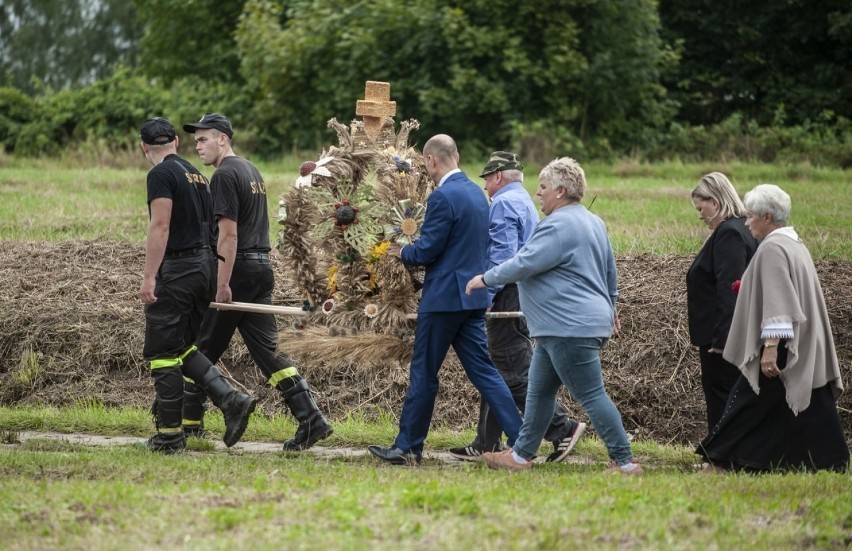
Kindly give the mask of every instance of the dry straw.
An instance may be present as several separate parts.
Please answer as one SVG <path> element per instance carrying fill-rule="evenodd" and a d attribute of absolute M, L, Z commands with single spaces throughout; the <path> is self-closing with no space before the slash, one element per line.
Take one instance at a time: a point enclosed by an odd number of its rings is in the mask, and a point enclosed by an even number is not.
<path fill-rule="evenodd" d="M 154 395 L 149 374 L 141 356 L 144 322 L 143 307 L 137 296 L 144 259 L 143 244 L 75 241 L 60 243 L 5 243 L 0 252 L 0 404 L 66 404 L 94 399 L 113 406 L 147 406 Z M 618 258 L 622 336 L 611 341 L 604 350 L 604 378 L 608 389 L 623 414 L 627 430 L 634 434 L 661 442 L 696 442 L 704 433 L 704 410 L 696 352 L 689 346 L 685 314 L 685 274 L 691 258 L 644 255 Z M 373 418 L 380 411 L 398 412 L 407 387 L 407 364 L 396 360 L 383 361 L 373 343 L 362 353 L 333 361 L 336 339 L 345 338 L 346 328 L 334 340 L 298 327 L 300 318 L 279 317 L 283 351 L 294 353 L 301 370 L 308 375 L 322 409 L 339 418 L 356 411 Z M 825 293 L 846 388 L 849 388 L 852 357 L 852 261 L 817 261 L 817 267 Z M 441 372 L 441 385 L 434 421 L 456 428 L 472 427 L 478 411 L 478 397 L 451 352 Z M 238 337 L 221 363 L 237 380 L 263 399 L 261 411 L 281 413 L 281 403 L 271 395 Z M 299 306 L 301 292 L 285 281 L 283 257 L 274 251 L 273 260 L 277 279 L 275 304 Z M 841 422 L 847 435 L 852 434 L 852 399 L 848 391 L 840 397 Z M 391 357 L 411 344 L 398 336 L 381 335 Z M 583 417 L 577 405 L 563 394 L 562 401 L 573 415 Z"/>

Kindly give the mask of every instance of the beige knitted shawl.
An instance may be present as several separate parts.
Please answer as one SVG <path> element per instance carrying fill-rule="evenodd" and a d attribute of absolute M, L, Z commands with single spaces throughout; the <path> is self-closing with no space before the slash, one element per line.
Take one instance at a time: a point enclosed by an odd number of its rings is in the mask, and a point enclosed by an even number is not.
<path fill-rule="evenodd" d="M 751 262 L 743 275 L 730 330 L 723 357 L 738 367 L 749 382 L 754 392 L 759 394 L 760 357 L 762 344 L 761 331 L 766 324 L 792 322 L 794 333 L 793 339 L 785 341 L 788 352 L 787 365 L 780 376 L 786 390 L 787 403 L 795 415 L 809 407 L 812 390 L 832 382 L 835 397 L 839 396 L 843 389 L 830 323 L 821 287 L 814 264 L 809 252 L 792 228 L 784 228 L 772 232 L 761 242 Z"/>

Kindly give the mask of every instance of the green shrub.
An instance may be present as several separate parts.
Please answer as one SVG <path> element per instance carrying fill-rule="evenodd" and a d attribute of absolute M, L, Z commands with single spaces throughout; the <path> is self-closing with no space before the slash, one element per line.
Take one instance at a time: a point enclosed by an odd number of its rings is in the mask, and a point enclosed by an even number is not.
<path fill-rule="evenodd" d="M 568 127 L 561 125 L 553 125 L 548 121 L 541 120 L 526 124 L 517 122 L 512 124 L 511 138 L 512 150 L 518 153 L 525 162 L 543 165 L 557 157 L 568 155 L 580 159 L 590 156 L 585 144 Z"/>
<path fill-rule="evenodd" d="M 697 162 L 708 160 L 776 162 L 804 162 L 819 166 L 838 166 L 844 168 L 852 167 L 852 121 L 843 117 L 836 117 L 828 111 L 819 120 L 795 126 L 783 126 L 783 118 L 778 118 L 774 126 L 762 127 L 738 114 L 732 115 L 719 124 L 708 126 L 690 126 L 672 122 L 667 133 L 658 138 L 657 143 L 643 149 L 641 156 L 648 160 L 678 159 Z"/>
<path fill-rule="evenodd" d="M 33 109 L 33 100 L 21 91 L 15 88 L 4 87 L 0 89 L 0 146 L 7 152 L 11 152 L 14 148 L 14 143 L 20 131 L 21 126 L 27 122 Z"/>
<path fill-rule="evenodd" d="M 60 155 L 73 155 L 80 150 L 103 150 L 104 146 L 114 151 L 124 151 L 138 147 L 138 125 L 151 116 L 168 116 L 178 128 L 184 123 L 197 120 L 207 111 L 221 111 L 231 118 L 241 135 L 241 126 L 247 123 L 248 103 L 238 85 L 208 83 L 196 77 L 176 81 L 166 88 L 134 71 L 123 69 L 109 77 L 82 88 L 71 90 L 44 90 L 32 100 L 13 89 L 2 89 L 5 93 L 0 92 L 0 139 L 7 151 L 21 156 Z M 25 113 L 26 118 L 14 115 Z"/>

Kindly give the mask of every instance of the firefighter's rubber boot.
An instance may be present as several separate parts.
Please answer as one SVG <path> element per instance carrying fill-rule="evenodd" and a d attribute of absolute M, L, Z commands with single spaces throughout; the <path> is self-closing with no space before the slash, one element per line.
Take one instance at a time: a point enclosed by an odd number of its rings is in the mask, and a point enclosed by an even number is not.
<path fill-rule="evenodd" d="M 330 436 L 333 432 L 333 428 L 319 409 L 311 394 L 307 381 L 298 376 L 294 385 L 292 380 L 279 383 L 277 387 L 281 392 L 288 407 L 299 423 L 294 438 L 284 442 L 283 451 L 301 451 L 310 448 L 317 442 Z M 287 390 L 282 390 L 281 386 L 288 386 Z"/>
<path fill-rule="evenodd" d="M 166 454 L 174 454 L 184 451 L 186 447 L 186 440 L 181 425 L 182 399 L 168 400 L 157 398 L 152 408 L 157 433 L 146 441 L 146 445 L 149 450 Z"/>
<path fill-rule="evenodd" d="M 206 404 L 207 396 L 199 386 L 187 379 L 184 380 L 183 409 L 182 422 L 184 433 L 187 438 L 191 437 L 204 438 L 208 435 L 208 431 L 204 427 L 204 414 L 206 410 Z"/>
<path fill-rule="evenodd" d="M 208 370 L 200 379 L 196 379 L 197 383 L 210 398 L 213 403 L 222 411 L 225 423 L 225 432 L 223 436 L 223 441 L 227 447 L 231 447 L 239 441 L 247 427 L 250 414 L 254 411 L 257 403 L 257 398 L 238 392 L 215 366 L 210 365 Z"/>

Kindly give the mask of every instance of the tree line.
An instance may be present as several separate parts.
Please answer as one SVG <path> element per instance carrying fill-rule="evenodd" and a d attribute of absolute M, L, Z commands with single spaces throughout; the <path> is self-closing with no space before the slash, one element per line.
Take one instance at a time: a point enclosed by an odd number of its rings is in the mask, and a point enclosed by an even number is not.
<path fill-rule="evenodd" d="M 58 154 L 75 141 L 100 141 L 112 148 L 134 147 L 139 121 L 160 113 L 180 121 L 196 120 L 206 111 L 224 111 L 234 123 L 243 149 L 262 156 L 316 149 L 333 140 L 325 122 L 333 116 L 345 122 L 354 118 L 355 100 L 362 97 L 366 80 L 387 80 L 398 106 L 397 119 L 418 118 L 423 136 L 442 131 L 455 136 L 464 149 L 478 153 L 499 147 L 512 148 L 540 162 L 556 154 L 603 158 L 626 155 L 647 157 L 779 159 L 852 166 L 852 5 L 848 1 L 704 0 L 409 0 L 360 0 L 348 3 L 321 0 L 0 0 L 0 142 L 7 153 L 26 155 Z"/>

